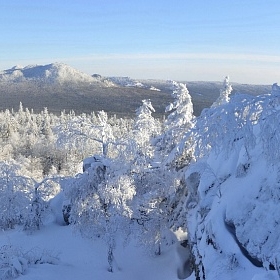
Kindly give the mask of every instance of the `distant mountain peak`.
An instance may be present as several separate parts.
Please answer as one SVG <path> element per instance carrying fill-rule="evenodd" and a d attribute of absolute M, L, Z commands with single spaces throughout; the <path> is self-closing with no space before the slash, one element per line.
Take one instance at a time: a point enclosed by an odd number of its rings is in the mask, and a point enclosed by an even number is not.
<path fill-rule="evenodd" d="M 57 84 L 70 83 L 74 84 L 79 83 L 92 83 L 103 84 L 103 82 L 98 79 L 80 71 L 66 64 L 58 62 L 45 65 L 30 65 L 23 67 L 18 65 L 4 71 L 0 71 L 0 82 L 24 82 L 28 81 L 40 83 L 53 84 Z"/>
<path fill-rule="evenodd" d="M 24 68 L 24 67 L 20 65 L 17 65 L 13 67 L 9 70 L 19 70 L 23 68 Z"/>

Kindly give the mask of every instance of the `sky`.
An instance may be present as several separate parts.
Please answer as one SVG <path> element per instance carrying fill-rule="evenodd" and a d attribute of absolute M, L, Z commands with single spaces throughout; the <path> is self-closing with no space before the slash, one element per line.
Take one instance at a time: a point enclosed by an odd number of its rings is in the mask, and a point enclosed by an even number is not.
<path fill-rule="evenodd" d="M 88 74 L 98 73 L 103 76 L 127 76 L 140 79 L 171 79 L 181 81 L 221 81 L 228 75 L 231 81 L 243 83 L 270 84 L 280 81 L 280 0 L 237 0 L 231 1 L 217 0 L 82 0 L 35 1 L 31 0 L 0 0 L 0 70 L 8 69 L 16 65 L 26 66 L 32 64 L 42 65 L 57 62 L 62 62 Z"/>

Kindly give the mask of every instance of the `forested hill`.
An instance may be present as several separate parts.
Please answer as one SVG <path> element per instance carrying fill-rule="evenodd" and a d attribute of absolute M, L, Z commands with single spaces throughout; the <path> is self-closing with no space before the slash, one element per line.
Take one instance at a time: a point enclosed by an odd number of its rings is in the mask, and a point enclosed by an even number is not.
<path fill-rule="evenodd" d="M 54 63 L 46 65 L 25 66 L 27 67 L 16 66 L 7 70 L 0 71 L 0 110 L 11 109 L 17 109 L 21 101 L 24 107 L 33 108 L 35 112 L 41 112 L 46 106 L 50 112 L 58 114 L 63 110 L 69 111 L 74 110 L 77 114 L 103 110 L 112 115 L 125 116 L 133 117 L 136 109 L 141 105 L 143 99 L 150 99 L 155 109 L 156 116 L 162 116 L 166 107 L 172 100 L 171 95 L 172 91 L 169 81 L 151 80 L 136 80 L 125 77 L 103 77 L 97 74 L 91 76 L 81 72 L 67 65 L 59 63 Z M 215 101 L 219 94 L 222 83 L 218 82 L 186 82 L 193 101 L 195 115 L 199 115 L 202 109 L 208 107 Z M 234 84 L 234 92 L 240 92 L 257 95 L 270 92 L 270 86 L 263 86 Z"/>

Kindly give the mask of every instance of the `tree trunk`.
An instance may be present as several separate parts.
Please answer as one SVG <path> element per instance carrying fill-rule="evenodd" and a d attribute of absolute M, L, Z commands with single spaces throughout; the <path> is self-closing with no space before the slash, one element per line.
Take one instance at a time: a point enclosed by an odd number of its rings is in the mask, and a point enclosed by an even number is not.
<path fill-rule="evenodd" d="M 111 245 L 109 245 L 108 252 L 108 262 L 109 266 L 108 270 L 109 272 L 113 272 L 113 258 L 114 260 L 113 253 L 113 249 Z"/>

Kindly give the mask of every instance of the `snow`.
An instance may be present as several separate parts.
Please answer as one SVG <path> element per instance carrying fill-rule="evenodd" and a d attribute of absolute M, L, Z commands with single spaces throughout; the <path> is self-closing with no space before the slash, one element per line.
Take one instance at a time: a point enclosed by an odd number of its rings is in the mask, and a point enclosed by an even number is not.
<path fill-rule="evenodd" d="M 101 84 L 105 86 L 112 86 L 107 82 L 103 82 L 99 79 L 91 76 L 75 69 L 63 63 L 52 63 L 45 65 L 30 65 L 23 67 L 19 66 L 15 66 L 10 69 L 5 70 L 0 72 L 0 82 L 25 82 L 29 81 L 38 82 L 42 82 L 50 84 L 59 83 L 90 83 Z"/>
<path fill-rule="evenodd" d="M 150 90 L 157 91 L 162 91 L 160 89 L 156 88 L 153 86 L 152 87 L 151 85 Z"/>
<path fill-rule="evenodd" d="M 42 229 L 31 234 L 24 233 L 20 228 L 0 233 L 0 247 L 7 244 L 19 247 L 23 251 L 42 250 L 46 256 L 58 256 L 59 260 L 53 262 L 48 259 L 48 263 L 38 264 L 34 264 L 28 267 L 18 279 L 32 280 L 67 279 L 67 280 L 88 279 L 110 279 L 118 280 L 129 279 L 140 280 L 144 279 L 151 280 L 159 279 L 164 280 L 168 280 L 177 279 L 177 269 L 179 269 L 180 259 L 174 245 L 170 251 L 165 253 L 161 256 L 152 257 L 146 254 L 142 248 L 133 243 L 124 248 L 120 242 L 115 253 L 115 258 L 117 265 L 117 269 L 114 273 L 107 272 L 107 249 L 102 240 L 92 240 L 83 238 L 70 226 L 60 225 L 54 222 L 45 225 Z M 15 258 L 13 264 L 20 272 L 20 265 Z"/>
<path fill-rule="evenodd" d="M 276 271 L 268 271 L 264 268 L 254 266 L 246 257 L 240 249 L 234 237 L 225 226 L 226 221 L 232 222 L 236 227 L 236 233 L 237 237 L 242 244 L 248 244 L 246 248 L 252 256 L 262 256 L 261 259 L 279 251 L 278 236 L 279 228 L 274 226 L 273 220 L 276 220 L 278 206 L 272 202 L 266 204 L 259 204 L 254 199 L 258 193 L 258 188 L 263 178 L 267 173 L 267 169 L 260 163 L 251 174 L 244 178 L 235 179 L 231 177 L 224 182 L 220 187 L 220 196 L 209 193 L 205 197 L 201 197 L 200 206 L 201 210 L 209 208 L 205 218 L 200 222 L 200 216 L 193 216 L 189 222 L 190 230 L 194 224 L 198 227 L 195 232 L 190 232 L 190 234 L 198 234 L 198 245 L 200 253 L 204 258 L 204 264 L 206 279 L 277 279 L 278 275 Z M 262 247 L 259 247 L 264 241 L 269 231 L 272 241 Z M 212 199 L 208 197 L 212 195 Z M 269 217 L 266 213 L 270 213 Z M 208 238 L 212 238 L 210 242 Z M 257 277 L 256 275 L 263 275 Z"/>
<path fill-rule="evenodd" d="M 152 81 L 146 80 L 140 81 L 136 80 L 129 77 L 109 77 L 106 79 L 117 85 L 124 87 L 132 87 L 139 88 L 148 89 L 152 91 L 162 91 L 151 84 L 156 81 Z"/>
<path fill-rule="evenodd" d="M 241 111 L 237 102 L 228 103 L 216 110 L 214 114 L 209 113 L 204 128 L 208 126 L 208 130 L 204 130 L 204 144 L 208 143 L 209 150 L 189 168 L 185 174 L 189 192 L 186 206 L 188 210 L 186 214 L 188 225 L 188 235 L 193 244 L 193 252 L 197 260 L 197 265 L 201 261 L 201 274 L 203 268 L 206 279 L 278 279 L 280 242 L 279 237 L 279 201 L 280 197 L 279 184 L 278 130 L 276 128 L 278 124 L 278 97 L 274 86 L 274 94 L 249 100 L 246 106 L 245 98 L 242 102 L 244 107 Z M 216 124 L 212 123 L 211 118 L 219 125 L 216 136 L 212 138 L 207 142 L 206 138 L 210 125 L 213 130 Z M 246 111 L 244 121 L 238 120 L 240 125 L 236 126 L 231 118 L 243 116 L 242 110 Z M 236 111 L 231 111 L 232 107 Z"/>
<path fill-rule="evenodd" d="M 179 279 L 202 280 L 243 279 L 247 280 L 278 279 L 280 274 L 279 206 L 280 194 L 280 137 L 279 126 L 280 112 L 279 85 L 272 85 L 272 94 L 255 97 L 237 95 L 230 99 L 231 85 L 226 77 L 221 95 L 211 108 L 205 109 L 199 117 L 193 117 L 193 106 L 186 85 L 173 82 L 172 87 L 175 100 L 169 108 L 173 110 L 164 123 L 152 118 L 153 106 L 150 100 L 144 100 L 128 130 L 120 133 L 121 126 L 115 119 L 112 124 L 104 110 L 91 117 L 96 123 L 91 123 L 86 115 L 78 118 L 64 115 L 61 123 L 45 109 L 40 118 L 33 116 L 33 121 L 42 122 L 40 147 L 55 142 L 58 130 L 58 142 L 60 148 L 68 146 L 67 155 L 74 149 L 72 156 L 80 155 L 79 149 L 75 150 L 75 145 L 86 147 L 81 140 L 72 144 L 70 137 L 81 135 L 98 143 L 95 149 L 102 152 L 92 157 L 94 146 L 88 142 L 90 153 L 83 154 L 84 173 L 73 176 L 78 167 L 65 165 L 67 177 L 61 178 L 63 153 L 55 160 L 43 162 L 44 156 L 50 156 L 51 145 L 40 155 L 42 172 L 41 176 L 51 176 L 37 180 L 26 176 L 37 174 L 38 170 L 32 174 L 34 168 L 20 167 L 28 159 L 23 157 L 29 150 L 25 149 L 16 160 L 12 159 L 18 139 L 28 138 L 24 123 L 31 125 L 32 116 L 29 111 L 25 112 L 21 105 L 18 113 L 5 112 L 3 120 L 2 150 L 11 147 L 10 158 L 3 153 L 10 161 L 1 161 L 1 191 L 0 278 L 39 279 L 134 279 L 168 280 Z M 79 73 L 64 65 L 57 64 L 50 66 L 11 68 L 5 75 L 19 79 L 44 77 L 64 80 L 72 75 L 79 78 Z M 66 225 L 62 211 L 63 206 L 67 206 L 67 218 L 71 225 Z M 144 85 L 126 78 L 118 81 L 132 83 L 136 87 Z M 15 123 L 16 130 L 4 129 L 9 123 Z M 34 123 L 33 132 L 38 131 Z M 89 79 L 103 79 L 98 76 Z"/>
<path fill-rule="evenodd" d="M 69 83 L 73 84 L 84 83 L 94 84 L 99 86 L 108 87 L 122 86 L 123 87 L 131 87 L 147 89 L 153 91 L 161 91 L 161 90 L 152 85 L 149 81 L 141 82 L 136 80 L 128 77 L 103 77 L 98 74 L 89 75 L 82 72 L 66 64 L 62 63 L 55 62 L 50 64 L 44 65 L 29 65 L 24 67 L 18 65 L 6 70 L 0 71 L 0 82 L 8 83 L 31 82 L 53 84 L 58 84 Z"/>
<path fill-rule="evenodd" d="M 144 85 L 140 82 L 136 80 L 132 79 L 129 77 L 108 77 L 108 81 L 109 80 L 118 85 L 126 87 L 135 87 L 144 88 Z"/>

